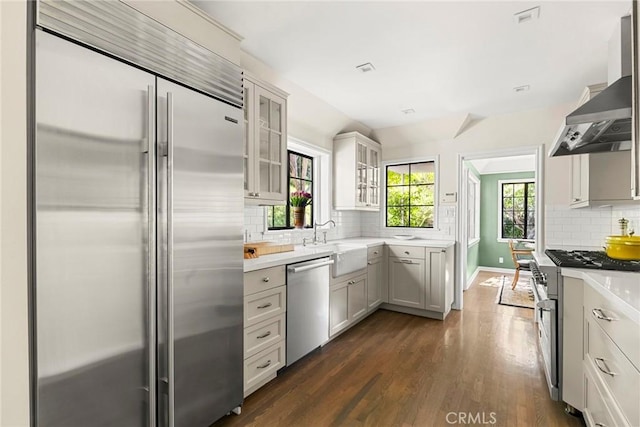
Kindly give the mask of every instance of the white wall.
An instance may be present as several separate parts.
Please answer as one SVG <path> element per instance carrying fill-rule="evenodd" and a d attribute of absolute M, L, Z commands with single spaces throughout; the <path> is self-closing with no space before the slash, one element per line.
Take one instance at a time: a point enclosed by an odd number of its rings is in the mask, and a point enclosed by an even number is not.
<path fill-rule="evenodd" d="M 1 95 L 0 108 L 0 211 L 0 326 L 0 345 L 2 349 L 0 364 L 0 426 L 29 426 L 29 380 L 27 250 L 27 214 L 26 105 L 26 1 L 0 1 L 0 91 Z"/>
<path fill-rule="evenodd" d="M 458 136 L 454 138 L 460 123 L 449 118 L 431 120 L 408 126 L 378 129 L 373 132 L 374 138 L 383 145 L 383 160 L 391 160 L 440 155 L 440 178 L 439 187 L 440 193 L 457 191 L 457 153 L 469 154 L 483 152 L 492 152 L 515 147 L 530 147 L 544 144 L 547 152 L 559 128 L 562 120 L 573 108 L 572 103 L 549 108 L 492 116 L 472 123 Z M 568 173 L 570 162 L 569 158 L 545 158 L 546 199 L 548 203 L 562 203 L 568 199 L 569 190 Z"/>

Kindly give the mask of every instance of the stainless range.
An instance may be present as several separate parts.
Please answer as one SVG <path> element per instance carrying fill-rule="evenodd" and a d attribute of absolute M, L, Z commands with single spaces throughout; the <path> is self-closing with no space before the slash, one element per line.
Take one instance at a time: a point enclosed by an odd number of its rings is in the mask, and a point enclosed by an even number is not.
<path fill-rule="evenodd" d="M 562 400 L 562 377 L 563 285 L 561 268 L 571 268 L 609 270 L 640 272 L 640 261 L 621 261 L 607 257 L 604 252 L 586 251 L 546 250 L 545 253 L 534 252 L 534 259 L 530 266 L 532 274 L 531 283 L 534 294 L 536 310 L 535 317 L 538 327 L 538 339 L 544 362 L 544 368 L 550 395 L 553 400 Z"/>

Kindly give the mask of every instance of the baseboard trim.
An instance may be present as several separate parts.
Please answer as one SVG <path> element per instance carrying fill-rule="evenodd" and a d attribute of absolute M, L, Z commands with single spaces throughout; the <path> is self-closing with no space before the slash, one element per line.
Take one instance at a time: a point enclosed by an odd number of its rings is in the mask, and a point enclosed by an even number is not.
<path fill-rule="evenodd" d="M 477 267 L 473 273 L 467 280 L 463 290 L 468 290 L 478 275 L 480 271 L 480 267 Z"/>
<path fill-rule="evenodd" d="M 509 274 L 511 275 L 515 274 L 515 268 L 504 268 L 490 267 L 480 266 L 479 265 L 478 270 L 482 271 Z M 520 274 L 522 276 L 531 276 L 531 272 L 527 271 L 522 271 L 521 269 Z"/>

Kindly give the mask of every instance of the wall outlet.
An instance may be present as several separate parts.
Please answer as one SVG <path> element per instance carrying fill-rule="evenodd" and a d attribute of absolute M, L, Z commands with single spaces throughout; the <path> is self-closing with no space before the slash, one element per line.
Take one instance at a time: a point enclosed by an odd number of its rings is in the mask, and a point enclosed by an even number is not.
<path fill-rule="evenodd" d="M 504 261 L 504 258 L 503 257 L 499 257 L 499 260 L 498 260 L 501 265 Z"/>

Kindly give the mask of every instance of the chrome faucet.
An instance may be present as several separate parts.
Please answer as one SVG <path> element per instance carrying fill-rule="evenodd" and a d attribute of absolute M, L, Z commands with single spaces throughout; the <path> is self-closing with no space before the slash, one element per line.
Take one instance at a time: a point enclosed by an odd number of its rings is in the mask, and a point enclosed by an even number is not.
<path fill-rule="evenodd" d="M 332 224 L 335 229 L 336 225 L 335 221 L 334 221 L 330 219 L 330 220 L 327 221 L 321 224 L 320 224 L 316 221 L 314 221 L 314 225 L 313 244 L 318 243 L 317 236 L 317 228 L 320 227 L 324 226 L 328 224 Z M 325 231 L 324 238 L 324 242 L 322 243 L 326 243 L 326 233 Z"/>

